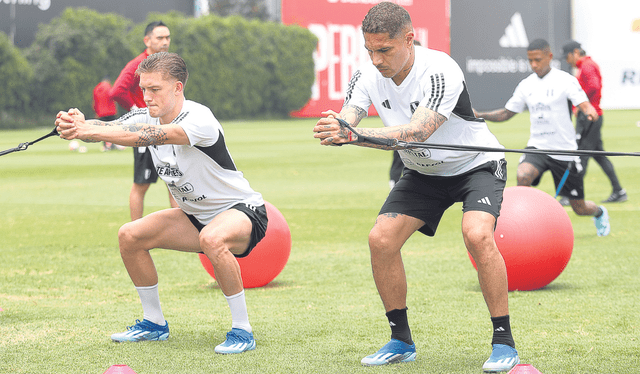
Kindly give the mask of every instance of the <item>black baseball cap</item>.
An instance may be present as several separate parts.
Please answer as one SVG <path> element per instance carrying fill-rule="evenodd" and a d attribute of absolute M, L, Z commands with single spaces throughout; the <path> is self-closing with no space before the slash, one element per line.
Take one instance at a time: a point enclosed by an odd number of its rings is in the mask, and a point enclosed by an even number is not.
<path fill-rule="evenodd" d="M 563 56 L 565 56 L 565 57 L 570 53 L 571 53 L 576 49 L 581 49 L 581 45 L 579 42 L 575 41 L 572 40 L 564 45 L 562 49 L 563 49 Z"/>

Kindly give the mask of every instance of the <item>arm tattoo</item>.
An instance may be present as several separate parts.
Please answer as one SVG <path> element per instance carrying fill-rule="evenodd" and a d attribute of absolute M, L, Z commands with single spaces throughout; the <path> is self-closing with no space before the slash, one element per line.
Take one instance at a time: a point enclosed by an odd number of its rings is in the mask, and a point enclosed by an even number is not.
<path fill-rule="evenodd" d="M 423 142 L 427 140 L 446 120 L 446 117 L 439 113 L 431 110 L 419 108 L 415 111 L 410 123 L 415 125 L 417 129 L 414 133 L 414 141 Z"/>
<path fill-rule="evenodd" d="M 165 144 L 168 139 L 167 133 L 161 128 L 152 126 L 148 126 L 144 129 L 143 129 L 138 141 L 135 143 L 140 144 L 146 144 L 147 146 L 152 145 L 161 145 Z"/>
<path fill-rule="evenodd" d="M 167 133 L 161 128 L 157 126 L 153 126 L 146 124 L 133 124 L 129 125 L 121 125 L 122 129 L 126 131 L 137 133 L 139 136 L 135 144 L 136 147 L 142 147 L 154 145 L 161 145 L 165 144 L 168 138 Z"/>
<path fill-rule="evenodd" d="M 389 139 L 395 139 L 408 142 L 424 142 L 446 121 L 446 117 L 434 111 L 420 106 L 415 112 L 410 123 L 405 125 L 381 128 L 360 129 L 360 133 L 365 136 Z M 368 143 L 359 143 L 365 146 L 380 149 L 393 150 L 397 147 L 392 147 L 372 144 Z"/>
<path fill-rule="evenodd" d="M 165 130 L 157 126 L 145 124 L 136 124 L 124 125 L 121 121 L 117 120 L 107 122 L 98 120 L 85 121 L 90 125 L 99 126 L 117 126 L 121 127 L 123 131 L 138 133 L 138 138 L 135 143 L 135 147 L 144 147 L 154 145 L 164 145 L 168 139 L 168 135 Z M 87 138 L 84 142 L 96 142 L 101 141 L 91 138 Z"/>
<path fill-rule="evenodd" d="M 361 120 L 367 116 L 367 111 L 357 106 L 353 105 L 347 105 L 342 108 L 340 113 L 340 117 L 349 123 L 354 127 L 358 125 Z"/>
<path fill-rule="evenodd" d="M 88 124 L 96 126 L 116 126 L 121 124 L 122 123 L 117 120 L 107 122 L 99 120 L 90 120 L 85 122 Z"/>
<path fill-rule="evenodd" d="M 97 126 L 101 126 L 105 127 L 106 126 L 115 126 L 120 124 L 121 123 L 116 120 L 107 122 L 99 120 L 87 120 L 86 123 L 90 125 Z M 82 141 L 89 143 L 93 143 L 101 141 L 90 137 Z"/>

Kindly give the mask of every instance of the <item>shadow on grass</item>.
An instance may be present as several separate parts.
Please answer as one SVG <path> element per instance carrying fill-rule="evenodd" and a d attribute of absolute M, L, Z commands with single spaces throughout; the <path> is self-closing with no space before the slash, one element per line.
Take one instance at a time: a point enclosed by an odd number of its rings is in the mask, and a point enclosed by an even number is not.
<path fill-rule="evenodd" d="M 294 286 L 294 282 L 283 282 L 275 280 L 273 281 L 272 281 L 266 285 L 261 287 L 257 287 L 255 288 L 264 289 L 272 289 L 285 288 L 289 288 Z M 218 289 L 219 291 L 220 287 L 217 282 L 213 281 L 213 282 L 207 285 L 206 286 L 207 289 Z M 244 288 L 247 289 L 251 289 L 249 288 Z"/>
<path fill-rule="evenodd" d="M 555 282 L 555 281 L 539 289 L 533 290 L 519 290 L 509 291 L 510 293 L 513 292 L 551 292 L 569 290 L 575 290 L 581 288 L 574 284 L 567 282 Z M 477 292 L 481 292 L 480 286 L 477 284 L 467 287 L 467 291 Z"/>

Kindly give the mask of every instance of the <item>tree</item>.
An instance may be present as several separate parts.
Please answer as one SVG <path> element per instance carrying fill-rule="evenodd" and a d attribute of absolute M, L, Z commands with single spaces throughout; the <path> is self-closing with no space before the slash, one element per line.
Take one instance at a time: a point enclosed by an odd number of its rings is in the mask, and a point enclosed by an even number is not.
<path fill-rule="evenodd" d="M 105 74 L 115 79 L 124 66 L 145 48 L 142 42 L 143 30 L 149 21 L 162 20 L 171 29 L 172 41 L 170 51 L 180 54 L 187 63 L 190 78 L 185 90 L 188 98 L 206 105 L 221 119 L 244 118 L 287 117 L 291 111 L 299 109 L 310 99 L 314 75 L 313 55 L 318 39 L 308 30 L 298 26 L 287 26 L 273 22 L 263 22 L 257 19 L 249 20 L 240 16 L 222 17 L 213 14 L 195 19 L 176 12 L 162 14 L 150 13 L 146 22 L 134 25 L 124 17 L 114 14 L 103 14 L 83 8 L 68 8 L 57 18 L 39 28 L 35 41 L 26 51 L 26 57 L 34 72 L 32 84 L 28 85 L 32 105 L 31 112 L 48 115 L 74 107 L 78 108 L 89 117 L 93 117 L 92 102 L 92 90 Z"/>
<path fill-rule="evenodd" d="M 315 79 L 313 55 L 318 40 L 308 29 L 297 26 L 287 26 L 272 22 L 250 21 L 240 16 L 222 17 L 211 14 L 207 16 L 189 20 L 188 27 L 181 31 L 181 41 L 175 43 L 176 52 L 184 58 L 189 68 L 190 78 L 185 90 L 188 97 L 211 108 L 219 119 L 236 118 L 287 117 L 290 112 L 301 108 L 311 98 L 311 88 Z"/>
<path fill-rule="evenodd" d="M 33 72 L 27 61 L 18 48 L 14 47 L 6 34 L 0 31 L 0 82 L 3 82 L 0 86 L 0 112 L 8 110 L 23 111 L 27 109 L 30 101 L 28 92 L 31 81 L 33 77 Z"/>
<path fill-rule="evenodd" d="M 34 82 L 31 86 L 30 94 L 31 98 L 43 112 L 49 113 L 76 107 L 88 115 L 92 114 L 92 91 L 96 84 L 106 75 L 115 78 L 128 61 L 136 55 L 135 51 L 126 41 L 126 32 L 132 22 L 121 16 L 111 13 L 100 13 L 84 8 L 68 8 L 58 17 L 53 19 L 51 23 L 40 26 L 34 42 L 26 51 L 26 56 L 34 71 Z"/>

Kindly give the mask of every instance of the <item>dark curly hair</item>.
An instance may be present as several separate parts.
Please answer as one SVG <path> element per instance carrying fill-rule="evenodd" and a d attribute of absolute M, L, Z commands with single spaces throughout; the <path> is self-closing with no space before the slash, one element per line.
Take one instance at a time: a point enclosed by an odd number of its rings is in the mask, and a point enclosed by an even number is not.
<path fill-rule="evenodd" d="M 396 38 L 399 34 L 412 29 L 412 22 L 409 13 L 402 7 L 394 3 L 388 2 L 381 2 L 370 9 L 362 23 L 362 29 L 363 33 L 388 33 L 390 39 Z"/>

